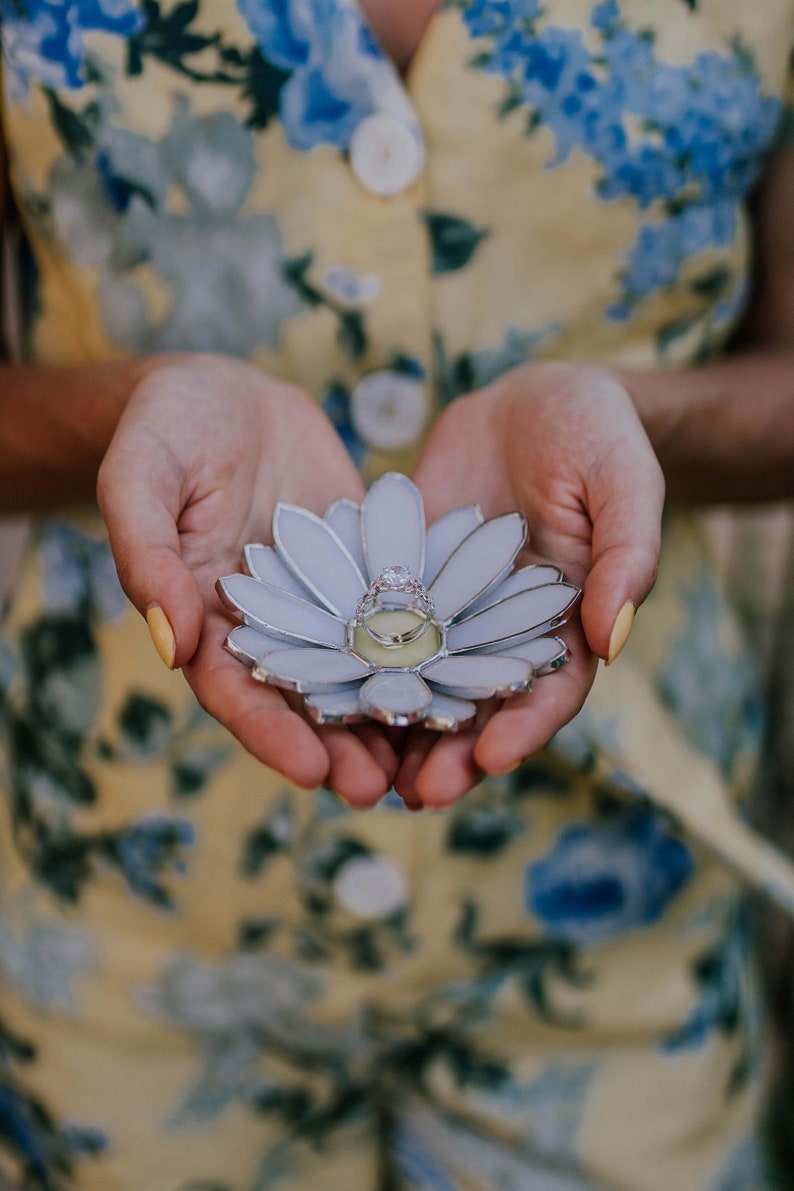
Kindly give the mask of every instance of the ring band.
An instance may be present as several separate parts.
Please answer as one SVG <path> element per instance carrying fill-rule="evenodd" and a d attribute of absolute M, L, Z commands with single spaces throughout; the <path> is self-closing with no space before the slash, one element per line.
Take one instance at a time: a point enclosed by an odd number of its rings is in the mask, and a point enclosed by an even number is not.
<path fill-rule="evenodd" d="M 358 601 L 356 612 L 356 620 L 374 641 L 386 647 L 396 647 L 418 639 L 428 629 L 434 614 L 434 604 L 423 583 L 411 575 L 409 567 L 397 564 L 385 567 Z M 379 611 L 404 611 L 416 614 L 419 619 L 417 624 L 401 633 L 381 633 L 369 623 Z M 388 605 L 384 598 L 388 593 L 413 597 L 411 602 Z"/>

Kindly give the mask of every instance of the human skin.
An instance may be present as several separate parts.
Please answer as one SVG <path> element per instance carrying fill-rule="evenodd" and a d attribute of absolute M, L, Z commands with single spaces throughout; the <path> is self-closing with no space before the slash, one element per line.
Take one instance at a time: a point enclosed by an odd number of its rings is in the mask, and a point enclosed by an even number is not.
<path fill-rule="evenodd" d="M 626 389 L 610 370 L 579 365 L 536 363 L 509 371 L 486 389 L 452 403 L 434 426 L 413 473 L 431 521 L 450 509 L 476 498 L 487 518 L 517 507 L 525 513 L 530 528 L 528 561 L 552 561 L 584 590 L 579 614 L 565 629 L 573 659 L 550 681 L 541 680 L 532 692 L 483 708 L 473 728 L 449 737 L 412 731 L 407 740 L 395 786 L 408 806 L 444 807 L 454 802 L 486 773 L 504 773 L 540 748 L 579 711 L 593 683 L 598 658 L 607 659 L 616 652 L 612 631 L 623 609 L 641 605 L 654 583 L 659 554 L 664 485 L 661 469 Z"/>
<path fill-rule="evenodd" d="M 176 356 L 67 368 L 7 365 L 0 368 L 0 500 L 7 511 L 57 507 L 91 497 L 99 473 L 99 495 L 124 588 L 142 615 L 154 604 L 162 607 L 175 634 L 175 659 L 201 701 L 254 755 L 301 785 L 327 784 L 358 807 L 376 803 L 394 779 L 408 805 L 443 805 L 463 795 L 483 772 L 502 772 L 541 747 L 578 709 L 590 688 L 598 656 L 606 659 L 616 617 L 627 601 L 642 603 L 655 575 L 663 484 L 653 455 L 661 461 L 671 498 L 691 501 L 788 497 L 794 490 L 794 304 L 794 230 L 787 215 L 794 190 L 794 151 L 773 161 L 758 200 L 759 265 L 748 329 L 754 347 L 699 369 L 624 373 L 581 365 L 525 365 L 449 408 L 431 433 L 414 474 L 431 516 L 476 499 L 492 514 L 506 507 L 523 507 L 533 530 L 533 548 L 567 568 L 584 586 L 581 625 L 570 626 L 576 662 L 532 695 L 531 713 L 522 696 L 458 739 L 383 732 L 373 725 L 357 731 L 312 727 L 280 692 L 254 687 L 244 670 L 219 647 L 227 627 L 211 589 L 215 576 L 238 567 L 242 542 L 265 536 L 276 500 L 289 500 L 319 511 L 338 496 L 361 497 L 361 484 L 328 420 L 308 396 L 237 361 L 215 357 Z"/>
<path fill-rule="evenodd" d="M 99 471 L 98 494 L 123 588 L 142 615 L 155 604 L 163 610 L 176 638 L 174 664 L 182 668 L 201 703 L 256 756 L 302 785 L 329 784 L 356 806 L 374 805 L 395 780 L 397 751 L 406 741 L 405 732 L 385 734 L 373 724 L 354 733 L 336 728 L 312 729 L 273 688 L 261 689 L 222 647 L 229 624 L 213 590 L 216 576 L 237 569 L 244 542 L 265 539 L 277 500 L 303 505 L 319 513 L 339 495 L 361 500 L 361 482 L 337 436 L 315 404 L 297 389 L 274 382 L 243 362 L 206 355 L 173 361 L 141 381 L 125 410 Z M 628 394 L 607 370 L 550 364 L 517 368 L 488 389 L 459 401 L 440 419 L 423 453 L 415 474 L 430 519 L 475 498 L 487 515 L 520 507 L 534 528 L 533 548 L 583 584 L 582 627 L 572 626 L 574 660 L 554 683 L 540 684 L 529 709 L 517 724 L 513 705 L 524 708 L 525 699 L 511 700 L 511 712 L 496 711 L 467 767 L 460 767 L 461 749 L 477 741 L 478 732 L 460 734 L 453 749 L 446 740 L 429 761 L 432 783 L 397 786 L 410 804 L 443 805 L 466 792 L 477 770 L 500 771 L 514 763 L 500 726 L 529 753 L 542 744 L 578 711 L 593 681 L 597 656 L 607 658 L 614 621 L 626 603 L 641 604 L 652 585 L 658 557 L 663 496 L 662 473 Z M 327 769 L 323 749 L 336 757 Z"/>

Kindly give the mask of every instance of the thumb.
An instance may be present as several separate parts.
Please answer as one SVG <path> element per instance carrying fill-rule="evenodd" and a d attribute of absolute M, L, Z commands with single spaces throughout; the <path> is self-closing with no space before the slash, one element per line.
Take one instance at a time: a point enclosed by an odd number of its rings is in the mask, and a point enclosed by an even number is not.
<path fill-rule="evenodd" d="M 196 579 L 182 559 L 178 523 L 182 508 L 182 471 L 164 445 L 133 430 L 115 435 L 98 473 L 97 498 L 107 529 L 121 585 L 133 605 L 145 616 L 157 651 L 169 669 L 180 668 L 192 659 L 197 648 L 204 617 L 203 599 Z"/>
<path fill-rule="evenodd" d="M 644 437 L 628 443 L 624 440 L 614 446 L 596 470 L 594 478 L 588 486 L 588 500 L 593 529 L 593 564 L 585 581 L 581 612 L 583 627 L 591 650 L 610 665 L 625 644 L 632 626 L 635 611 L 646 598 L 655 583 L 661 540 L 661 522 L 664 499 L 664 481 L 661 469 L 649 443 Z"/>

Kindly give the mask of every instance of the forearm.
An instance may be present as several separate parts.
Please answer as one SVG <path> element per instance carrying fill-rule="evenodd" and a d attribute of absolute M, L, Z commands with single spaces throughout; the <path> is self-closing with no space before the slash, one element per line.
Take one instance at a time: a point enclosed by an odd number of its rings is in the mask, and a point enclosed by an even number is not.
<path fill-rule="evenodd" d="M 669 499 L 691 503 L 746 502 L 794 498 L 794 348 L 776 348 L 733 354 L 704 367 L 682 370 L 625 371 L 620 374 L 632 398 L 662 466 Z"/>
<path fill-rule="evenodd" d="M 38 511 L 94 499 L 98 468 L 120 417 L 136 385 L 153 366 L 154 360 L 144 360 L 57 367 L 33 365 L 0 365 L 0 513 Z"/>

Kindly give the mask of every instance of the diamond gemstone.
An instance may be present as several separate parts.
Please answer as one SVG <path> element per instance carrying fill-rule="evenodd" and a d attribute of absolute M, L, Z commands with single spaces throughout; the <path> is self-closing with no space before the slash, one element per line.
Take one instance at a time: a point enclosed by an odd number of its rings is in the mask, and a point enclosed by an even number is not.
<path fill-rule="evenodd" d="M 410 570 L 406 565 L 397 564 L 393 564 L 383 568 L 379 580 L 393 590 L 405 590 L 409 585 L 412 578 Z"/>

